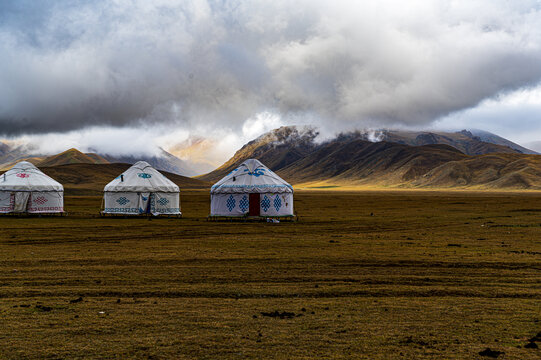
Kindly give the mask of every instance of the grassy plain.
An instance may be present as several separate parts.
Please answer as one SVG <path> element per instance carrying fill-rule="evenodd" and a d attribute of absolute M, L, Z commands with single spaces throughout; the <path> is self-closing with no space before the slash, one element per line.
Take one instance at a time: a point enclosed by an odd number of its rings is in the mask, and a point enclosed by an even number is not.
<path fill-rule="evenodd" d="M 524 348 L 530 338 L 541 331 L 541 193 L 491 193 L 388 191 L 319 191 L 297 191 L 295 205 L 300 218 L 299 223 L 249 223 L 205 222 L 208 211 L 208 192 L 198 191 L 181 193 L 184 219 L 130 219 L 97 217 L 100 197 L 67 197 L 66 206 L 71 215 L 64 218 L 0 218 L 0 359 L 69 358 L 213 359 L 276 358 L 441 359 L 484 359 L 477 354 L 488 347 L 505 352 L 499 359 L 540 359 L 541 350 Z"/>

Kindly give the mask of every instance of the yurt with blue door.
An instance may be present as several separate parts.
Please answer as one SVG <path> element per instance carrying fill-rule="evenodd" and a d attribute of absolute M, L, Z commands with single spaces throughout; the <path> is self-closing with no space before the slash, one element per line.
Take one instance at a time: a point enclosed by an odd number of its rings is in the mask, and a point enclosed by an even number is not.
<path fill-rule="evenodd" d="M 294 217 L 293 202 L 293 187 L 256 159 L 248 159 L 218 182 L 211 189 L 211 217 Z"/>
<path fill-rule="evenodd" d="M 181 215 L 179 195 L 179 187 L 146 162 L 140 160 L 104 187 L 104 207 L 103 214 L 133 215 Z"/>

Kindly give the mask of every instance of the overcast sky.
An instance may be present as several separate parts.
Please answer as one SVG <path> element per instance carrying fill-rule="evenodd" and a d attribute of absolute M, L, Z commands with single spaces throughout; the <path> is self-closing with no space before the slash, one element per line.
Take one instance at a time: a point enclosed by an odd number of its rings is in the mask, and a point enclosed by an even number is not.
<path fill-rule="evenodd" d="M 0 137 L 36 142 L 43 151 L 56 152 L 68 146 L 118 153 L 151 152 L 159 145 L 170 149 L 205 142 L 205 154 L 197 154 L 215 164 L 226 159 L 243 142 L 279 125 L 312 123 L 327 133 L 352 129 L 393 127 L 425 129 L 480 128 L 522 143 L 541 140 L 541 1 L 475 1 L 334 1 L 162 0 L 105 1 L 59 0 L 8 0 L 0 2 Z"/>

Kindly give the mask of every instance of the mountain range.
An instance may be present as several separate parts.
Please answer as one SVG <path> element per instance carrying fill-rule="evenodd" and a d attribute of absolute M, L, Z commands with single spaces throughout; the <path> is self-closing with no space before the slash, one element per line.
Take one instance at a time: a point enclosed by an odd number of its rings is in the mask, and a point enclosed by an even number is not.
<path fill-rule="evenodd" d="M 19 145 L 20 146 L 11 146 L 6 143 L 0 142 L 0 171 L 8 169 L 16 163 L 23 160 L 28 161 L 39 167 L 48 167 L 52 166 L 76 163 L 97 164 L 118 163 L 133 164 L 138 161 L 142 160 L 147 162 L 157 169 L 163 171 L 185 176 L 192 176 L 197 173 L 184 161 L 162 149 L 159 149 L 160 153 L 158 155 L 140 156 L 114 156 L 107 154 L 85 153 L 73 148 L 58 154 L 50 156 L 40 155 L 30 155 L 35 152 L 31 147 Z"/>
<path fill-rule="evenodd" d="M 219 168 L 198 178 L 206 181 L 215 182 L 248 158 L 257 158 L 292 184 L 303 187 L 349 186 L 406 188 L 459 188 L 482 189 L 541 189 L 541 156 L 535 152 L 496 135 L 486 132 L 465 130 L 458 132 L 422 132 L 385 130 L 365 132 L 360 131 L 341 134 L 332 139 L 317 143 L 317 131 L 309 128 L 283 127 L 265 134 L 243 146 L 232 158 Z"/>
<path fill-rule="evenodd" d="M 171 175 L 181 187 L 196 188 L 206 188 L 223 177 L 246 159 L 257 158 L 286 180 L 300 188 L 342 187 L 464 189 L 530 189 L 541 190 L 541 155 L 533 151 L 494 134 L 479 130 L 464 130 L 456 132 L 405 131 L 399 130 L 358 131 L 340 134 L 333 138 L 320 141 L 317 129 L 309 127 L 284 126 L 264 134 L 246 144 L 221 166 L 210 173 L 192 178 L 177 175 L 181 172 L 189 173 L 183 161 L 164 151 L 160 156 L 142 158 L 134 157 L 117 158 L 95 153 L 83 153 L 73 148 L 57 155 L 43 157 L 24 156 L 23 150 L 0 143 L 0 160 L 8 165 L 24 159 L 30 161 L 61 182 L 68 185 L 68 192 L 99 191 L 113 177 L 125 170 L 132 163 L 142 159 Z"/>

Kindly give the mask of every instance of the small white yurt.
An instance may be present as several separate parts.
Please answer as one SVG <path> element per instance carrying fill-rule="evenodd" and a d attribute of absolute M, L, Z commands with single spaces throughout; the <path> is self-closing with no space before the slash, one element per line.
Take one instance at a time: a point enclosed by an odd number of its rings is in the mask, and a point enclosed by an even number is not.
<path fill-rule="evenodd" d="M 249 159 L 211 187 L 211 216 L 223 216 L 230 217 L 249 216 L 272 217 L 294 217 L 293 204 L 293 187 L 256 159 Z"/>
<path fill-rule="evenodd" d="M 32 164 L 25 161 L 18 163 L 0 177 L 0 213 L 35 213 L 39 214 L 50 213 L 63 213 L 64 209 L 64 189 L 62 185 L 45 174 Z"/>
<path fill-rule="evenodd" d="M 142 214 L 163 215 L 181 215 L 180 208 L 179 191 L 179 187 L 146 162 L 140 160 L 104 187 L 104 214 L 138 215 Z"/>

